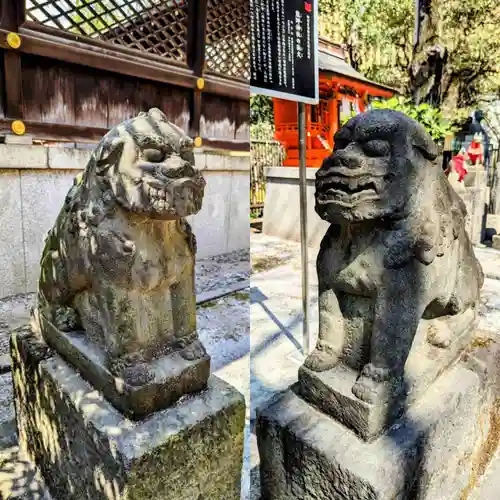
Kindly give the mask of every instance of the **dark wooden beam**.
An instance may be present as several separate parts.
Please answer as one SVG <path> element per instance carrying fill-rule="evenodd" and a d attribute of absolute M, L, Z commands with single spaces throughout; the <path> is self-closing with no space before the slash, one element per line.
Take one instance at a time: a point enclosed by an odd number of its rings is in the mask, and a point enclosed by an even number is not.
<path fill-rule="evenodd" d="M 25 21 L 25 0 L 0 0 L 0 26 L 10 32 L 17 32 L 19 28 Z"/>
<path fill-rule="evenodd" d="M 92 40 L 62 37 L 47 33 L 45 29 L 41 31 L 31 30 L 32 24 L 25 23 L 31 28 L 20 28 L 19 32 L 22 39 L 21 47 L 17 51 L 24 53 L 60 60 L 71 63 L 126 75 L 138 78 L 172 84 L 180 87 L 195 89 L 198 76 L 186 66 L 165 62 L 164 58 L 159 59 L 146 54 L 140 54 L 136 51 Z M 249 99 L 249 88 L 246 84 L 210 75 L 205 78 L 205 87 L 204 91 L 233 98 L 244 100 Z M 9 48 L 6 42 L 6 36 L 10 31 L 0 28 L 0 48 Z"/>
<path fill-rule="evenodd" d="M 92 143 L 97 143 L 110 130 L 107 128 L 69 125 L 54 123 L 43 122 L 25 121 L 26 133 L 34 137 L 32 139 L 49 142 Z M 206 149 L 225 151 L 246 152 L 250 151 L 250 145 L 248 141 L 242 141 L 206 138 L 202 138 L 202 147 Z M 0 135 L 11 133 L 12 119 L 0 119 Z"/>
<path fill-rule="evenodd" d="M 195 137 L 199 136 L 200 132 L 200 124 L 202 108 L 202 94 L 200 90 L 194 90 L 192 93 L 190 103 L 190 109 L 189 132 L 190 135 Z"/>
<path fill-rule="evenodd" d="M 249 102 L 250 98 L 250 91 L 249 82 L 245 82 L 238 80 L 212 75 L 204 75 L 204 92 L 217 95 L 223 95 L 223 96 L 237 99 Z"/>
<path fill-rule="evenodd" d="M 5 79 L 4 83 L 5 95 L 5 114 L 11 118 L 22 119 L 23 117 L 23 106 L 22 81 L 21 54 L 12 50 L 7 50 L 4 54 L 4 75 Z"/>
<path fill-rule="evenodd" d="M 201 76 L 203 72 L 205 60 L 206 33 L 207 17 L 207 0 L 199 0 L 188 2 L 188 25 L 187 48 L 187 57 L 188 65 L 193 71 L 196 76 Z"/>
<path fill-rule="evenodd" d="M 108 128 L 80 126 L 41 122 L 28 121 L 24 121 L 26 129 L 26 134 L 32 135 L 35 140 L 62 142 L 98 143 L 108 131 Z M 11 133 L 11 129 L 12 119 L 0 119 L 0 135 Z"/>
<path fill-rule="evenodd" d="M 83 42 L 69 40 L 21 28 L 20 32 L 22 40 L 21 46 L 18 50 L 25 53 L 60 60 L 65 62 L 87 66 L 102 70 L 114 72 L 138 78 L 147 79 L 175 85 L 186 88 L 193 88 L 196 84 L 196 79 L 191 70 L 163 62 L 158 62 L 137 54 L 131 54 L 116 50 L 111 46 L 104 48 Z M 8 33 L 0 29 L 0 47 L 8 47 L 4 36 Z"/>
<path fill-rule="evenodd" d="M 207 6 L 208 0 L 199 0 L 188 2 L 188 26 L 187 49 L 187 61 L 189 66 L 197 77 L 202 78 L 205 60 L 206 33 L 207 17 Z M 191 135 L 198 136 L 200 132 L 200 125 L 202 106 L 202 90 L 197 88 L 193 90 L 191 97 L 189 130 Z"/>
<path fill-rule="evenodd" d="M 250 152 L 250 141 L 229 140 L 206 138 L 202 138 L 202 148 L 207 149 L 222 151 L 247 152 Z"/>
<path fill-rule="evenodd" d="M 173 67 L 188 69 L 187 61 L 177 60 L 169 60 L 163 56 L 150 53 L 141 53 L 136 49 L 96 38 L 92 38 L 48 26 L 31 21 L 26 21 L 23 26 L 21 32 L 26 36 L 35 37 L 52 41 L 57 40 L 65 45 L 76 46 L 81 46 L 94 49 L 99 53 L 104 52 L 108 54 L 124 56 L 125 57 L 138 57 L 144 61 L 144 55 L 148 61 L 152 61 L 161 64 L 167 64 Z"/>
<path fill-rule="evenodd" d="M 0 38 L 4 47 L 8 49 L 4 52 L 3 65 L 2 71 L 4 80 L 2 86 L 5 92 L 4 96 L 5 100 L 4 106 L 5 114 L 13 118 L 21 119 L 23 107 L 22 94 L 22 79 L 21 56 L 17 49 L 11 48 L 7 42 L 7 35 L 11 32 L 18 32 L 25 19 L 25 0 L 0 0 L 0 26 L 4 31 L 0 34 Z"/>

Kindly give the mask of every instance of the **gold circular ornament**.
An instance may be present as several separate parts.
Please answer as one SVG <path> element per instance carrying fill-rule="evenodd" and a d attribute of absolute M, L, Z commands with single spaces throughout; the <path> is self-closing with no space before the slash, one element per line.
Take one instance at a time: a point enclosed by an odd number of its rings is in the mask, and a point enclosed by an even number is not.
<path fill-rule="evenodd" d="M 17 135 L 24 135 L 24 134 L 26 130 L 25 124 L 21 121 L 20 120 L 16 120 L 12 122 L 11 127 L 12 131 Z"/>
<path fill-rule="evenodd" d="M 200 91 L 201 90 L 204 88 L 205 84 L 204 79 L 202 78 L 198 78 L 197 81 L 197 87 Z"/>
<path fill-rule="evenodd" d="M 16 33 L 12 32 L 7 35 L 7 42 L 10 47 L 14 49 L 18 49 L 21 45 L 21 37 Z"/>
<path fill-rule="evenodd" d="M 202 143 L 202 138 L 198 136 L 194 140 L 194 144 L 196 148 L 197 148 L 201 147 Z"/>

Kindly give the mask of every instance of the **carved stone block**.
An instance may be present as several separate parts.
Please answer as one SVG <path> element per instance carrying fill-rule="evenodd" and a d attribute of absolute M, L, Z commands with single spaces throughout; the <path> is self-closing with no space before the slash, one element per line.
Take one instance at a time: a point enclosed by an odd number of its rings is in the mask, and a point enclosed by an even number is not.
<path fill-rule="evenodd" d="M 311 370 L 304 366 L 299 369 L 299 382 L 296 389 L 300 395 L 326 413 L 354 431 L 364 440 L 370 441 L 376 438 L 394 422 L 404 411 L 407 406 L 412 404 L 422 396 L 436 379 L 458 359 L 466 347 L 470 345 L 475 332 L 476 321 L 468 325 L 463 332 L 458 331 L 452 343 L 445 348 L 436 346 L 428 342 L 429 331 L 448 327 L 448 325 L 433 321 L 423 321 L 414 340 L 414 348 L 406 363 L 404 375 L 405 382 L 400 392 L 391 401 L 376 404 L 368 403 L 356 397 L 352 392 L 359 375 L 358 371 L 344 364 L 338 365 L 330 370 L 318 372 Z"/>
<path fill-rule="evenodd" d="M 106 358 L 102 349 L 88 338 L 84 332 L 63 332 L 58 329 L 46 319 L 42 319 L 43 323 L 44 338 L 48 345 L 54 349 L 65 359 L 70 360 L 78 369 L 81 375 L 106 397 L 109 401 L 127 417 L 133 419 L 140 419 L 158 410 L 164 409 L 172 404 L 182 396 L 198 392 L 205 389 L 210 372 L 210 359 L 208 355 L 195 359 L 189 359 L 182 350 L 174 351 L 167 355 L 159 357 L 148 363 L 147 368 L 150 377 L 133 385 L 111 373 L 106 364 Z M 190 345 L 185 349 L 189 353 Z"/>
<path fill-rule="evenodd" d="M 129 420 L 83 379 L 76 370 L 28 330 L 12 335 L 11 346 L 16 411 L 20 446 L 39 469 L 53 498 L 68 500 L 94 499 L 99 500 L 194 500 L 239 500 L 244 437 L 245 405 L 243 396 L 230 385 L 215 377 L 210 377 L 206 390 L 178 401 L 167 409 L 155 413 L 139 422 Z"/>
<path fill-rule="evenodd" d="M 494 342 L 476 352 L 450 369 L 413 405 L 405 406 L 405 414 L 384 434 L 370 443 L 361 439 L 340 422 L 312 406 L 299 395 L 297 385 L 277 397 L 264 409 L 258 411 L 256 428 L 261 464 L 261 498 L 269 500 L 405 500 L 409 498 L 417 500 L 457 500 L 467 498 L 475 492 L 495 455 L 498 445 L 498 430 L 500 423 L 499 386 L 500 346 Z M 346 411 L 352 419 L 353 400 L 347 396 L 351 402 Z"/>

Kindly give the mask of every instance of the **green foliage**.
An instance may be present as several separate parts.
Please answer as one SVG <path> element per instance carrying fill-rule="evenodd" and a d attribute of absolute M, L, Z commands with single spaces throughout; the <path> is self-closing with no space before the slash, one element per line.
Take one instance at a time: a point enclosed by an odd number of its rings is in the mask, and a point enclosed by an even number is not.
<path fill-rule="evenodd" d="M 344 45 L 351 65 L 369 78 L 397 89 L 404 95 L 411 95 L 409 74 L 413 63 L 425 59 L 425 50 L 434 44 L 446 49 L 446 61 L 441 82 L 441 100 L 439 105 L 446 117 L 453 118 L 458 110 L 469 110 L 476 105 L 482 95 L 492 93 L 500 95 L 500 38 L 499 34 L 500 18 L 500 2 L 496 0 L 428 0 L 431 19 L 422 24 L 421 40 L 424 44 L 414 53 L 413 46 L 415 11 L 415 0 L 319 0 L 320 22 L 320 34 Z M 427 81 L 432 82 L 432 74 Z"/>
<path fill-rule="evenodd" d="M 251 124 L 256 124 L 263 123 L 272 124 L 274 116 L 273 109 L 272 99 L 266 96 L 260 95 L 257 95 L 250 97 L 250 118 Z"/>
<path fill-rule="evenodd" d="M 443 141 L 445 137 L 457 131 L 457 128 L 451 124 L 448 120 L 444 118 L 440 110 L 427 104 L 414 105 L 410 98 L 395 97 L 385 101 L 376 101 L 372 102 L 372 109 L 390 109 L 399 111 L 414 119 L 423 125 L 435 141 L 439 142 Z"/>
<path fill-rule="evenodd" d="M 272 140 L 274 135 L 274 123 L 265 122 L 264 120 L 260 122 L 252 123 L 250 125 L 250 133 L 251 139 L 256 140 Z"/>
<path fill-rule="evenodd" d="M 78 24 L 80 29 L 72 27 L 68 31 L 80 35 L 82 30 L 88 36 L 92 36 L 99 32 L 105 31 L 108 28 L 114 27 L 118 23 L 128 21 L 123 13 L 116 9 L 111 16 L 108 12 L 110 10 L 106 8 L 105 3 L 93 0 L 77 0 L 75 5 L 77 9 L 67 15 L 73 22 Z M 96 13 L 99 17 L 95 17 Z"/>
<path fill-rule="evenodd" d="M 408 80 L 408 74 L 407 69 L 411 59 L 414 16 L 414 0 L 319 0 L 320 22 L 320 34 L 329 38 L 336 42 L 344 45 L 351 65 L 369 78 L 394 87 L 403 91 Z"/>
<path fill-rule="evenodd" d="M 355 111 L 351 111 L 350 114 L 342 113 L 341 111 L 340 118 L 340 122 L 341 126 L 342 126 L 353 117 L 356 116 L 357 113 Z"/>

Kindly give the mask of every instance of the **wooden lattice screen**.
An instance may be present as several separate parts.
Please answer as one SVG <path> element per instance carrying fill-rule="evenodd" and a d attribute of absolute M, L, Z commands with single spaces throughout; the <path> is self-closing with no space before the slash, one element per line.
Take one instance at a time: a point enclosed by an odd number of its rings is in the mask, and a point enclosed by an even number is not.
<path fill-rule="evenodd" d="M 206 66 L 209 71 L 226 76 L 248 81 L 250 76 L 249 59 L 249 27 L 250 21 L 248 0 L 209 0 L 208 4 L 207 23 Z"/>
<path fill-rule="evenodd" d="M 26 0 L 26 20 L 82 36 L 86 36 L 182 62 L 186 61 L 188 21 L 188 0 Z M 245 81 L 249 80 L 249 0 L 208 0 L 205 57 L 205 69 L 212 73 Z"/>
<path fill-rule="evenodd" d="M 127 47 L 177 60 L 184 61 L 186 57 L 187 20 L 187 0 L 30 0 L 26 0 L 26 20 L 72 33 L 118 44 Z"/>

